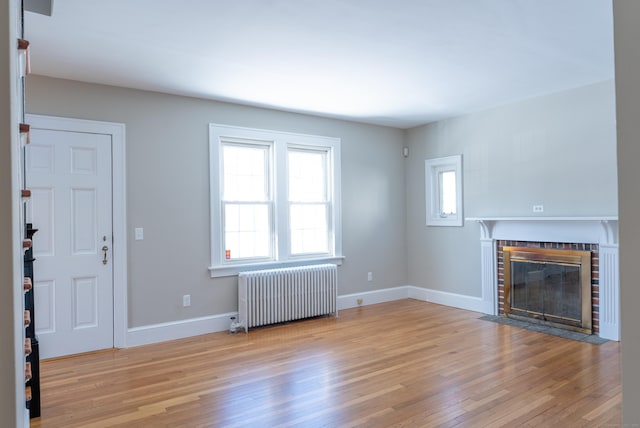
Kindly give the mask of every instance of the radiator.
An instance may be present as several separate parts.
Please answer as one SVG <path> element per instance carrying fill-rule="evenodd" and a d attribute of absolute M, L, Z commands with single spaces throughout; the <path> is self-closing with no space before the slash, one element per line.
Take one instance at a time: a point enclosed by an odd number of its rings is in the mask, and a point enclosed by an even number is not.
<path fill-rule="evenodd" d="M 240 273 L 238 277 L 239 325 L 247 332 L 249 328 L 254 327 L 329 314 L 334 313 L 337 317 L 337 266 L 333 264 L 320 265 L 253 271 Z"/>

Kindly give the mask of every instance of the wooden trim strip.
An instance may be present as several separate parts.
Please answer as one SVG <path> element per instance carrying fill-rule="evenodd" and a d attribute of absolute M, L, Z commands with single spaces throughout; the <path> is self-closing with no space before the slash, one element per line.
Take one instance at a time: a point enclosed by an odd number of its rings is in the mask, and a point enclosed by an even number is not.
<path fill-rule="evenodd" d="M 19 128 L 20 133 L 22 134 L 26 134 L 26 144 L 30 144 L 30 125 L 25 123 L 20 123 Z"/>

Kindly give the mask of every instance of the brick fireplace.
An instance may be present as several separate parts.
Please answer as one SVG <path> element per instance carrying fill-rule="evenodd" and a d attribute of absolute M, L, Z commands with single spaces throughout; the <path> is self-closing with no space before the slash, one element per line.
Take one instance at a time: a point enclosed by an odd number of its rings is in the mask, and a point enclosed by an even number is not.
<path fill-rule="evenodd" d="M 505 277 L 506 273 L 504 248 L 513 248 L 554 250 L 564 252 L 585 252 L 589 254 L 588 295 L 584 297 L 589 301 L 589 308 L 585 316 L 588 317 L 588 325 L 580 325 L 580 329 L 572 327 L 572 323 L 559 321 L 552 325 L 565 324 L 570 329 L 575 329 L 589 333 L 598 334 L 599 329 L 599 244 L 583 243 L 532 242 L 526 241 L 496 240 L 497 255 L 496 253 L 497 265 L 498 315 L 505 315 L 508 310 L 508 302 L 504 302 L 509 290 L 505 290 Z M 538 317 L 531 317 L 534 319 Z"/>
<path fill-rule="evenodd" d="M 616 217 L 581 218 L 571 217 L 553 218 L 545 217 L 517 218 L 467 218 L 466 221 L 476 221 L 480 226 L 480 231 L 482 286 L 481 308 L 482 312 L 493 315 L 504 315 L 504 273 L 503 250 L 504 246 L 575 250 L 591 252 L 591 317 L 593 333 L 610 340 L 620 340 L 620 315 L 618 261 L 618 222 Z"/>

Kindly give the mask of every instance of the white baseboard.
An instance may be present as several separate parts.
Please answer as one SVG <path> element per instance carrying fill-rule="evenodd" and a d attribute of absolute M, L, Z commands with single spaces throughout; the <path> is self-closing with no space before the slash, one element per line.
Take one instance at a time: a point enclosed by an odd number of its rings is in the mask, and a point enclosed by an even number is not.
<path fill-rule="evenodd" d="M 128 329 L 126 347 L 132 347 L 189 337 L 216 332 L 227 331 L 230 326 L 232 316 L 238 317 L 238 312 L 236 312 L 183 320 L 174 322 L 164 323 L 132 328 Z"/>
<path fill-rule="evenodd" d="M 436 290 L 421 288 L 413 286 L 408 286 L 408 297 L 411 298 L 424 301 L 453 307 L 473 311 L 484 313 L 491 313 L 490 304 L 481 298 L 440 291 Z"/>
<path fill-rule="evenodd" d="M 416 287 L 407 285 L 398 287 L 343 295 L 337 298 L 338 310 L 410 298 L 433 303 L 484 313 L 491 313 L 490 305 L 480 298 Z M 232 316 L 238 317 L 238 312 L 228 313 L 153 325 L 131 328 L 127 330 L 126 347 L 133 347 L 205 334 L 225 331 L 229 329 Z M 360 298 L 362 303 L 357 303 Z"/>
<path fill-rule="evenodd" d="M 365 292 L 338 296 L 338 308 L 339 310 L 351 308 L 359 306 L 363 306 L 386 302 L 408 298 L 408 286 L 400 286 L 402 287 L 397 287 L 380 290 L 376 290 Z M 361 304 L 358 303 L 358 299 L 362 299 Z"/>
<path fill-rule="evenodd" d="M 408 298 L 449 306 L 462 309 L 486 313 L 492 313 L 491 304 L 481 298 L 423 288 L 408 285 L 404 286 L 367 292 L 338 296 L 338 309 L 346 309 L 359 306 L 363 306 Z M 362 299 L 362 303 L 358 305 L 358 299 Z"/>

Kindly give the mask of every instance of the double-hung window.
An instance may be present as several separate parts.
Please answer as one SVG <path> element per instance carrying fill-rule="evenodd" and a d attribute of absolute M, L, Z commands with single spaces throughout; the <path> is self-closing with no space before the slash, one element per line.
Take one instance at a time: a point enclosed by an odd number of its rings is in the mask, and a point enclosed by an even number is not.
<path fill-rule="evenodd" d="M 270 231 L 273 217 L 273 204 L 270 167 L 271 145 L 267 143 L 235 141 L 231 139 L 221 144 L 222 156 L 222 167 L 221 176 L 222 186 L 221 211 L 224 236 L 220 236 L 224 240 L 225 260 L 233 261 L 270 260 L 273 254 L 273 244 Z"/>
<path fill-rule="evenodd" d="M 290 250 L 291 256 L 302 256 L 316 254 L 329 254 L 330 240 L 331 199 L 329 195 L 328 159 L 329 153 L 326 149 L 319 148 L 289 147 L 287 151 L 288 163 L 288 202 L 289 206 Z"/>
<path fill-rule="evenodd" d="M 235 275 L 240 271 L 301 264 L 333 262 L 341 264 L 340 173 L 340 139 L 210 124 L 211 233 L 211 250 L 212 260 L 210 268 L 212 277 Z"/>

